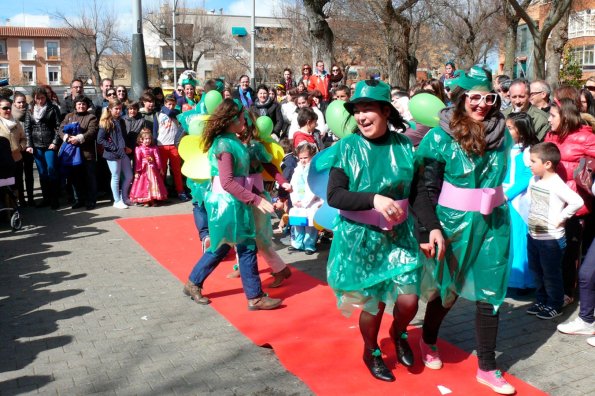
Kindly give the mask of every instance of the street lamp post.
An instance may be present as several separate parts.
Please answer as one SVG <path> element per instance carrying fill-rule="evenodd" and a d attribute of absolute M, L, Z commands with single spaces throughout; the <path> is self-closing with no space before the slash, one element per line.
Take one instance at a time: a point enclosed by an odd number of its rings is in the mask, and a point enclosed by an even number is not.
<path fill-rule="evenodd" d="M 132 38 L 132 82 L 132 93 L 131 97 L 135 99 L 140 98 L 143 91 L 147 88 L 148 84 L 147 68 L 142 28 L 142 13 L 141 0 L 133 0 L 133 18 L 135 22 L 135 31 Z"/>
<path fill-rule="evenodd" d="M 177 87 L 177 66 L 176 43 L 176 12 L 178 0 L 173 0 L 172 21 L 172 30 L 173 52 L 173 89 L 175 90 Z"/>
<path fill-rule="evenodd" d="M 255 88 L 255 79 L 256 75 L 255 64 L 255 36 L 256 32 L 255 19 L 255 0 L 252 0 L 252 4 L 251 27 L 251 61 L 250 59 L 251 67 L 251 73 L 252 75 L 251 84 L 254 90 Z"/>

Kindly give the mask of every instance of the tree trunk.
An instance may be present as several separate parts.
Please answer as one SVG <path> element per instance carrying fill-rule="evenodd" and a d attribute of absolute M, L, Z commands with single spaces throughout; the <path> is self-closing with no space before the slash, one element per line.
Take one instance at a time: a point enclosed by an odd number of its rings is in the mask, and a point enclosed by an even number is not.
<path fill-rule="evenodd" d="M 410 72 L 409 65 L 410 61 L 408 52 L 410 32 L 410 22 L 405 18 L 400 18 L 400 20 L 395 18 L 384 23 L 389 25 L 386 28 L 388 35 L 389 42 L 388 61 L 388 84 L 400 86 L 408 89 L 409 85 Z"/>
<path fill-rule="evenodd" d="M 541 33 L 536 38 L 534 35 L 534 46 L 533 51 L 534 59 L 534 63 L 533 67 L 534 71 L 534 80 L 545 80 L 545 59 L 546 51 L 547 37 L 543 38 L 543 33 Z"/>
<path fill-rule="evenodd" d="M 306 13 L 308 24 L 308 30 L 310 38 L 312 54 L 312 64 L 314 65 L 317 60 L 323 60 L 326 67 L 330 69 L 333 57 L 333 49 L 334 35 L 326 19 L 323 9 L 328 0 L 304 0 L 304 6 Z"/>
<path fill-rule="evenodd" d="M 568 28 L 570 12 L 570 8 L 569 7 L 560 21 L 553 30 L 550 39 L 547 44 L 546 61 L 547 65 L 546 76 L 546 80 L 553 90 L 559 85 L 559 76 L 561 63 L 564 53 L 564 48 L 568 40 Z"/>
<path fill-rule="evenodd" d="M 520 19 L 520 18 L 514 15 L 514 10 L 510 10 L 509 5 L 505 3 L 504 7 L 504 11 L 507 23 L 507 28 L 505 37 L 504 52 L 505 57 L 504 61 L 503 74 L 512 77 L 514 69 L 514 60 L 516 56 L 517 36 L 517 31 Z"/>
<path fill-rule="evenodd" d="M 403 88 L 407 89 L 407 90 L 412 86 L 416 84 L 417 80 L 417 67 L 419 62 L 415 56 L 410 55 L 408 59 L 409 78 L 407 86 L 403 86 Z"/>

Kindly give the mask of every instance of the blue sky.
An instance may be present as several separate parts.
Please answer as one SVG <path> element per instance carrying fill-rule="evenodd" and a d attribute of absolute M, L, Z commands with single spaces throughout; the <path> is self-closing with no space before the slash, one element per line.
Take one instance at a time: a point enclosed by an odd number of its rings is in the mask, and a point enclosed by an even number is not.
<path fill-rule="evenodd" d="M 8 18 L 12 26 L 48 26 L 57 27 L 56 22 L 49 17 L 49 13 L 62 12 L 68 15 L 75 15 L 82 4 L 89 3 L 93 0 L 7 0 L 2 0 L 0 7 L 0 25 L 5 25 Z M 214 9 L 218 11 L 223 8 L 225 14 L 247 15 L 251 13 L 252 0 L 179 0 L 190 7 L 203 7 L 208 10 Z M 119 22 L 123 29 L 126 29 L 125 25 L 130 23 L 132 0 L 96 0 L 107 7 L 116 7 L 122 16 Z M 283 0 L 256 0 L 256 15 L 270 16 Z M 172 0 L 142 0 L 143 8 L 154 4 Z"/>

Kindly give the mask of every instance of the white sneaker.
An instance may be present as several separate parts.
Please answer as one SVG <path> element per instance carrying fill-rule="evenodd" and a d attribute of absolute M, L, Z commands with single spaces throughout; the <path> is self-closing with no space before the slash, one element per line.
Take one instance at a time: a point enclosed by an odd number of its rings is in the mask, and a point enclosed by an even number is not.
<path fill-rule="evenodd" d="M 595 337 L 591 337 L 587 339 L 587 343 L 590 345 L 595 347 Z"/>
<path fill-rule="evenodd" d="M 562 333 L 568 334 L 585 335 L 591 335 L 595 334 L 595 322 L 590 324 L 586 322 L 579 317 L 578 317 L 571 321 L 561 324 L 557 325 L 557 330 Z"/>
<path fill-rule="evenodd" d="M 122 201 L 118 201 L 113 204 L 113 207 L 119 209 L 128 209 L 128 206 Z"/>

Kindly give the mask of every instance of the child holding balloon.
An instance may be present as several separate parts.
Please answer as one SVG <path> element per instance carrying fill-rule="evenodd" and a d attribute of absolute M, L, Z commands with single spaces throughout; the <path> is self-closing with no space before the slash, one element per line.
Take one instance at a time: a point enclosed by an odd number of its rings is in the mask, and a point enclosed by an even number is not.
<path fill-rule="evenodd" d="M 307 181 L 310 163 L 317 150 L 315 144 L 303 141 L 296 147 L 296 153 L 299 161 L 291 180 L 291 184 L 293 191 L 291 197 L 293 207 L 290 211 L 290 224 L 292 221 L 292 216 L 299 214 L 305 220 L 304 223 L 309 223 L 308 219 L 312 219 L 317 209 L 322 205 L 322 201 L 309 188 Z M 292 225 L 291 237 L 291 246 L 287 249 L 291 251 L 303 250 L 307 256 L 316 253 L 316 245 L 318 234 L 318 230 L 313 226 L 304 224 L 300 225 Z"/>

